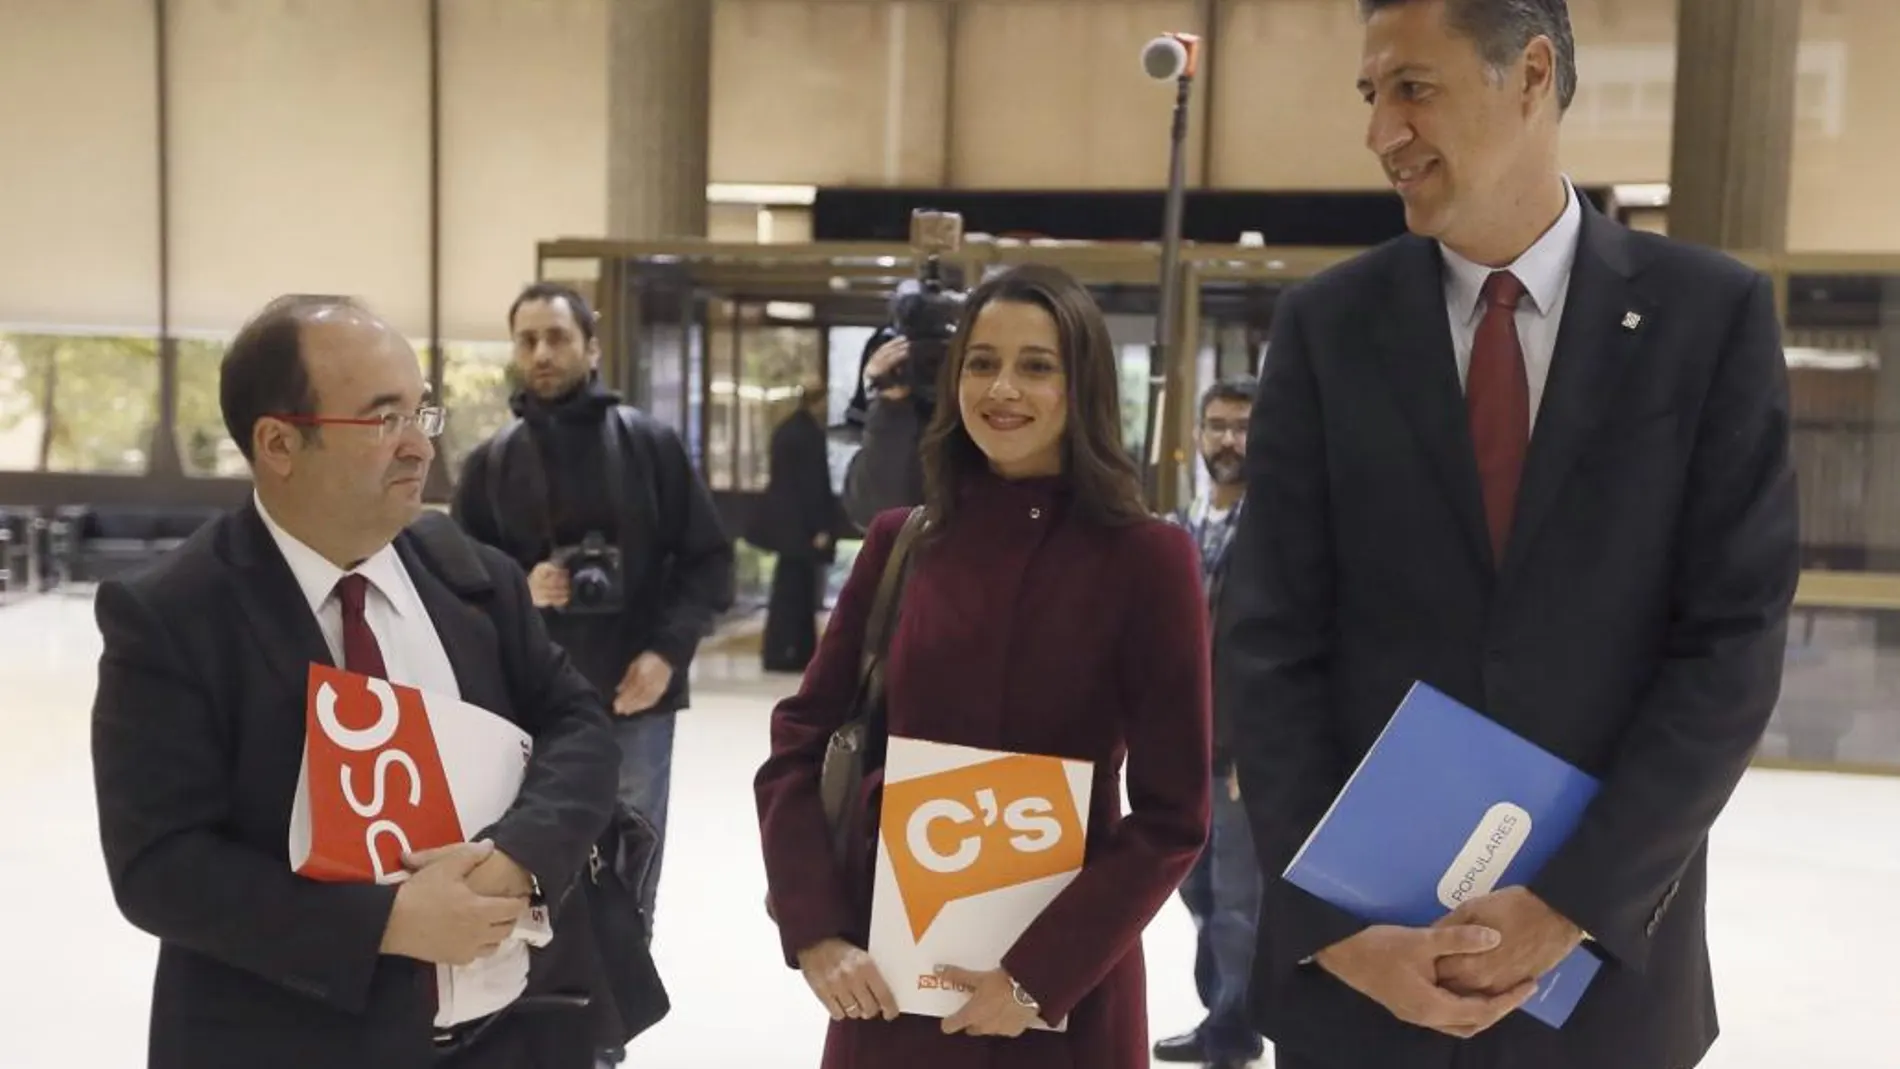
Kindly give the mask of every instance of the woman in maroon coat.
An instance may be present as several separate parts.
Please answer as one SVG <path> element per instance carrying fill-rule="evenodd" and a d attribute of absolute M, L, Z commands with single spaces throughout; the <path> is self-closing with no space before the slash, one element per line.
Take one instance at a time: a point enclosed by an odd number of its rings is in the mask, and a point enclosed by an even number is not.
<path fill-rule="evenodd" d="M 950 960 L 947 976 L 974 989 L 965 1008 L 946 1020 L 896 1013 L 888 987 L 865 951 L 875 846 L 875 818 L 845 872 L 833 860 L 818 789 L 827 738 L 849 715 L 868 610 L 904 513 L 884 514 L 874 523 L 799 693 L 778 705 L 772 720 L 772 754 L 755 781 L 769 889 L 785 952 L 833 1018 L 822 1063 L 828 1069 L 1132 1069 L 1149 1065 L 1141 932 L 1190 869 L 1205 840 L 1209 816 L 1210 683 L 1206 614 L 1194 549 L 1182 530 L 1147 515 L 1133 464 L 1121 444 L 1117 363 L 1102 315 L 1087 291 L 1061 271 L 1032 265 L 997 276 L 973 292 L 941 378 L 941 402 L 924 444 L 929 526 L 915 548 L 887 663 L 889 733 L 980 748 L 1086 759 L 1095 771 L 1083 869 L 989 972 Z M 1038 1019 L 1068 1022 L 1063 1033 L 1028 1028 Z M 1121 813 L 1123 760 L 1131 812 Z M 866 813 L 877 814 L 880 794 L 870 791 Z"/>

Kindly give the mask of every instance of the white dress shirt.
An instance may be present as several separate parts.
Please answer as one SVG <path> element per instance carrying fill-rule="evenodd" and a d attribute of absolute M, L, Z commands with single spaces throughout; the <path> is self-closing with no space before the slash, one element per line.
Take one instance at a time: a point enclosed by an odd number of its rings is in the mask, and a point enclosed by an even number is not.
<path fill-rule="evenodd" d="M 412 580 L 393 545 L 387 545 L 351 570 L 368 580 L 364 614 L 383 657 L 389 681 L 456 698 L 462 697 L 451 662 Z M 311 608 L 336 665 L 344 667 L 342 607 L 335 586 L 347 573 L 281 528 L 258 499 L 257 508 Z"/>
<path fill-rule="evenodd" d="M 389 681 L 457 699 L 462 696 L 447 651 L 394 545 L 387 545 L 351 570 L 368 580 L 364 614 L 382 655 Z M 463 967 L 437 966 L 438 1008 L 435 1025 L 444 1028 L 494 1013 L 517 997 L 525 984 L 529 963 L 528 943 L 512 936 L 488 957 Z M 344 667 L 342 606 L 335 587 L 347 573 L 282 528 L 254 493 L 256 507 L 312 610 L 335 664 Z"/>
<path fill-rule="evenodd" d="M 1530 418 L 1534 427 L 1550 370 L 1581 227 L 1581 209 L 1575 189 L 1566 178 L 1566 206 L 1554 224 L 1506 268 L 1493 268 L 1475 263 L 1441 244 L 1440 249 L 1446 268 L 1444 275 L 1445 294 L 1461 388 L 1466 381 L 1476 332 L 1483 315 L 1482 286 L 1493 270 L 1510 270 L 1524 286 L 1527 294 L 1517 307 L 1515 321 L 1528 379 Z"/>

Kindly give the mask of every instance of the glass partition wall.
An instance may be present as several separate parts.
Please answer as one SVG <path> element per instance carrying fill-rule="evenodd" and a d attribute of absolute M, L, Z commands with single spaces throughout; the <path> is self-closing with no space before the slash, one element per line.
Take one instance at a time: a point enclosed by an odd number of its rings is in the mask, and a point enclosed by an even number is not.
<path fill-rule="evenodd" d="M 1790 630 L 1783 698 L 1757 757 L 1763 765 L 1900 773 L 1900 256 L 1739 256 L 1772 275 L 1782 313 L 1794 412 L 1794 450 L 1800 479 L 1804 573 Z M 1033 260 L 1058 263 L 1090 285 L 1108 314 L 1122 363 L 1128 445 L 1158 467 L 1156 504 L 1167 509 L 1190 499 L 1204 484 L 1193 437 L 1198 396 L 1216 378 L 1257 372 L 1280 293 L 1358 250 L 1191 247 L 1182 256 L 1181 330 L 1163 367 L 1161 438 L 1148 443 L 1148 393 L 1160 260 L 1157 246 L 977 243 L 958 254 L 956 272 L 971 281 L 1002 265 Z M 715 487 L 745 496 L 763 487 L 773 391 L 788 367 L 830 369 L 832 393 L 848 396 L 854 383 L 834 381 L 847 362 L 823 339 L 830 328 L 859 331 L 880 321 L 884 296 L 914 268 L 903 247 L 816 245 L 702 255 L 691 272 L 709 292 L 751 289 L 753 301 L 708 314 L 706 421 L 701 430 Z M 776 302 L 802 302 L 811 341 L 763 310 Z M 604 257 L 693 257 L 693 251 L 624 247 Z"/>
<path fill-rule="evenodd" d="M 1900 773 L 1900 255 L 1741 255 L 1775 280 L 1793 395 L 1794 449 L 1800 479 L 1804 570 L 1790 632 L 1783 697 L 1758 759 L 1768 765 Z M 600 308 L 604 374 L 633 401 L 680 429 L 735 533 L 769 476 L 769 439 L 805 380 L 825 384 L 829 422 L 840 421 L 871 331 L 889 319 L 889 294 L 917 268 L 907 246 L 849 243 L 794 245 L 557 241 L 537 248 L 537 276 L 575 284 Z M 216 415 L 214 371 L 224 343 L 212 338 L 181 338 L 175 421 L 183 475 L 151 475 L 149 442 L 159 422 L 151 339 L 0 335 L 0 508 L 235 503 L 246 493 L 241 467 Z M 967 287 L 1001 265 L 1029 261 L 1055 262 L 1086 282 L 1107 312 L 1122 365 L 1128 445 L 1155 466 L 1155 504 L 1168 509 L 1192 498 L 1202 484 L 1194 430 L 1198 395 L 1217 378 L 1256 371 L 1280 293 L 1358 250 L 1190 246 L 1181 255 L 1181 329 L 1159 367 L 1152 356 L 1161 258 L 1158 246 L 975 241 L 946 264 L 954 282 Z M 444 445 L 448 469 L 507 416 L 508 346 L 446 344 L 443 352 L 445 399 L 453 409 Z M 770 558 L 746 549 L 748 601 L 762 594 Z M 1148 442 L 1150 381 L 1159 370 L 1162 433 Z M 833 473 L 837 483 L 850 447 L 841 433 Z"/>

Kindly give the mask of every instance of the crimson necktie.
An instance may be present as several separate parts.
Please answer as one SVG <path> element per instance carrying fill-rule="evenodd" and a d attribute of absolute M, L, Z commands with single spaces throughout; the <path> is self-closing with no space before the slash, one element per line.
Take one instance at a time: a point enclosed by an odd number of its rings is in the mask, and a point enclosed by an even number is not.
<path fill-rule="evenodd" d="M 352 573 L 344 576 L 339 581 L 336 590 L 342 609 L 342 639 L 345 670 L 378 678 L 387 678 L 387 671 L 377 640 L 365 617 L 365 607 L 368 582 L 363 575 Z"/>
<path fill-rule="evenodd" d="M 1525 365 L 1515 323 L 1515 309 L 1525 290 L 1521 281 L 1508 271 L 1497 271 L 1488 276 L 1480 293 L 1485 309 L 1475 335 L 1467 377 L 1466 391 L 1469 423 L 1482 489 L 1486 515 L 1496 564 L 1503 561 L 1530 433 L 1529 390 Z"/>
<path fill-rule="evenodd" d="M 337 584 L 336 591 L 342 610 L 342 640 L 345 670 L 377 678 L 387 679 L 386 666 L 376 638 L 366 619 L 365 609 L 368 580 L 360 574 L 351 573 L 342 577 Z M 426 1004 L 432 1012 L 438 1007 L 438 993 L 435 967 L 424 966 L 419 970 L 417 980 Z"/>

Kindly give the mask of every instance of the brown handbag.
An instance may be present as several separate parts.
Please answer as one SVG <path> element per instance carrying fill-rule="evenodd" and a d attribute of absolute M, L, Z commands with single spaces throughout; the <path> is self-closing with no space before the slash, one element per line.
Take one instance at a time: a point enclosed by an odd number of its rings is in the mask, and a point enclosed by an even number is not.
<path fill-rule="evenodd" d="M 822 765 L 820 795 L 832 843 L 833 857 L 843 866 L 848 866 L 860 828 L 858 808 L 869 757 L 882 751 L 885 734 L 884 665 L 908 570 L 911 546 L 926 525 L 925 508 L 914 507 L 899 532 L 882 571 L 861 645 L 859 682 L 849 717 L 830 737 Z"/>

